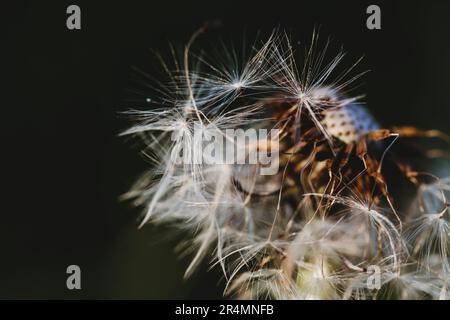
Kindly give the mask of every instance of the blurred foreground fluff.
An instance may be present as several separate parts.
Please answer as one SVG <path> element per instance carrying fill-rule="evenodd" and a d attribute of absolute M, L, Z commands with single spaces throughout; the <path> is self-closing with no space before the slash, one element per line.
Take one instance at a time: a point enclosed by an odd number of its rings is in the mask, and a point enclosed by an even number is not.
<path fill-rule="evenodd" d="M 352 72 L 357 63 L 345 70 L 339 69 L 345 54 L 341 51 L 329 59 L 327 52 L 328 43 L 319 48 L 317 33 L 313 34 L 311 45 L 307 48 L 294 49 L 288 37 L 276 31 L 264 42 L 253 45 L 247 57 L 220 46 L 218 58 L 191 49 L 195 39 L 204 29 L 199 29 L 178 56 L 172 47 L 173 61 L 160 60 L 167 77 L 154 85 L 147 109 L 126 112 L 136 122 L 124 135 L 137 135 L 143 142 L 145 155 L 152 162 L 149 169 L 124 197 L 145 209 L 140 223 L 168 223 L 191 234 L 192 238 L 181 244 L 182 249 L 192 251 L 193 260 L 186 272 L 187 277 L 203 258 L 213 256 L 213 265 L 221 268 L 227 284 L 225 294 L 239 298 L 310 299 L 448 299 L 450 276 L 450 234 L 448 193 L 450 181 L 427 172 L 425 166 L 441 153 L 437 150 L 419 150 L 419 142 L 448 143 L 448 137 L 435 130 L 424 131 L 411 127 L 384 128 L 348 91 L 360 75 Z M 268 143 L 279 169 L 276 175 L 260 175 L 259 164 L 181 164 L 176 161 L 182 150 L 204 147 L 194 137 L 194 130 L 213 131 L 227 138 L 228 130 L 249 128 L 279 129 L 279 145 Z M 262 142 L 247 147 L 258 151 Z"/>

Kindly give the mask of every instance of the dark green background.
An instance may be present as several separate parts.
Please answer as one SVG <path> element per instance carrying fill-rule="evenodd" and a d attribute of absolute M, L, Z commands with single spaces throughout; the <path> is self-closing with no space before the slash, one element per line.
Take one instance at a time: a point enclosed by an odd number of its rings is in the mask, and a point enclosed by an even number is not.
<path fill-rule="evenodd" d="M 4 78 L 1 114 L 2 160 L 2 208 L 0 214 L 0 298 L 220 298 L 223 286 L 218 269 L 208 272 L 205 265 L 191 280 L 182 280 L 189 258 L 178 259 L 173 248 L 182 235 L 173 230 L 148 227 L 138 231 L 135 220 L 139 212 L 116 200 L 146 166 L 137 149 L 115 135 L 127 124 L 116 116 L 118 111 L 123 111 L 130 96 L 132 66 L 146 67 L 152 64 L 149 49 L 165 49 L 168 39 L 183 45 L 194 30 L 206 21 L 221 19 L 223 26 L 214 33 L 238 38 L 246 29 L 250 38 L 253 30 L 269 31 L 274 26 L 286 27 L 294 37 L 303 41 L 309 39 L 314 26 L 321 26 L 321 35 L 332 37 L 336 44 L 342 43 L 353 58 L 366 55 L 361 67 L 372 70 L 363 80 L 362 92 L 367 93 L 366 102 L 373 114 L 384 124 L 414 125 L 423 128 L 435 128 L 450 133 L 449 115 L 450 73 L 450 1 L 428 1 L 420 3 L 409 1 L 237 1 L 76 1 L 42 1 L 16 2 L 13 8 L 2 8 L 2 21 L 6 23 L 1 49 L 6 54 L 1 71 Z M 77 3 L 82 9 L 82 31 L 68 31 L 65 26 L 66 6 Z M 382 12 L 382 30 L 370 31 L 365 28 L 366 6 L 374 3 L 380 5 Z M 67 291 L 65 268 L 75 263 L 82 268 L 82 291 Z"/>

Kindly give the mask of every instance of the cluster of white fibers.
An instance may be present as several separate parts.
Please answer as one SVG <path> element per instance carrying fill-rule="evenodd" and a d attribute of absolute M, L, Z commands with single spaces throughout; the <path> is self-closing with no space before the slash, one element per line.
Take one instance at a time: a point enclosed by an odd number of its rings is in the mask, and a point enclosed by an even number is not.
<path fill-rule="evenodd" d="M 370 135 L 369 131 L 380 129 L 375 121 L 345 90 L 361 75 L 349 76 L 353 67 L 336 73 L 336 69 L 346 54 L 341 51 L 331 59 L 326 59 L 327 43 L 320 51 L 317 47 L 318 37 L 314 32 L 311 46 L 304 53 L 302 62 L 296 61 L 296 53 L 289 38 L 280 32 L 274 31 L 266 41 L 254 45 L 245 60 L 225 46 L 220 47 L 221 56 L 213 58 L 192 48 L 194 40 L 204 30 L 200 29 L 189 41 L 180 56 L 172 65 L 160 60 L 170 80 L 158 85 L 149 99 L 152 103 L 147 110 L 131 110 L 127 112 L 136 122 L 124 135 L 136 135 L 144 141 L 144 153 L 151 162 L 150 168 L 123 197 L 144 208 L 140 223 L 169 223 L 192 234 L 192 241 L 181 244 L 184 249 L 193 251 L 193 261 L 185 272 L 188 276 L 206 255 L 213 254 L 213 263 L 222 269 L 227 283 L 225 293 L 244 298 L 306 299 L 431 298 L 448 298 L 450 234 L 448 205 L 445 194 L 449 189 L 448 180 L 438 180 L 436 184 L 420 185 L 416 212 L 399 216 L 386 192 L 376 197 L 352 183 L 371 170 L 369 160 L 359 144 L 357 154 L 366 167 L 362 172 L 345 177 L 343 160 L 338 170 L 329 164 L 345 150 Z M 279 165 L 278 174 L 261 176 L 259 164 L 213 164 L 200 161 L 178 162 L 181 153 L 202 154 L 205 143 L 196 139 L 196 134 L 213 132 L 235 145 L 234 138 L 227 131 L 248 128 L 278 129 L 280 144 L 270 146 L 273 155 L 276 150 L 279 156 L 271 159 Z M 313 150 L 327 147 L 331 154 L 327 161 L 318 160 L 317 154 L 297 161 L 296 154 L 311 145 Z M 387 147 L 369 178 L 385 187 L 385 181 L 381 176 L 381 167 L 387 151 Z M 342 110 L 349 121 L 339 130 L 335 126 Z M 247 148 L 257 151 L 261 149 L 260 141 Z M 380 270 L 379 279 L 374 280 L 372 270 Z"/>

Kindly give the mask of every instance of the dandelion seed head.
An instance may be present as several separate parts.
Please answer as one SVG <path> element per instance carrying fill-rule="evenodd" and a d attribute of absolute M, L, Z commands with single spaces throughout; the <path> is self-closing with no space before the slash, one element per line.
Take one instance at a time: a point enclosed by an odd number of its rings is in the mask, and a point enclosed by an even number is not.
<path fill-rule="evenodd" d="M 349 75 L 359 61 L 339 74 L 336 67 L 343 63 L 344 51 L 329 56 L 327 52 L 329 43 L 319 47 L 317 33 L 313 34 L 311 46 L 305 50 L 294 50 L 292 41 L 280 31 L 275 31 L 264 41 L 256 43 L 242 56 L 222 44 L 218 55 L 195 51 L 192 45 L 198 32 L 192 37 L 181 56 L 172 63 L 161 61 L 169 82 L 151 85 L 153 95 L 147 95 L 145 110 L 127 112 L 136 122 L 122 135 L 134 135 L 143 141 L 143 153 L 150 163 L 148 169 L 123 198 L 143 208 L 140 227 L 150 223 L 167 223 L 190 234 L 190 240 L 180 242 L 179 249 L 193 256 L 185 275 L 191 275 L 203 259 L 212 256 L 212 265 L 221 269 L 226 283 L 225 293 L 242 298 L 313 299 L 367 299 L 388 297 L 398 299 L 422 297 L 448 298 L 450 278 L 450 226 L 446 192 L 450 189 L 448 179 L 432 185 L 421 185 L 412 173 L 394 177 L 418 184 L 418 199 L 412 214 L 398 214 L 389 189 L 385 163 L 405 171 L 409 164 L 400 153 L 391 155 L 391 147 L 400 133 L 383 128 L 357 98 L 348 95 L 347 87 L 363 74 Z M 226 130 L 243 130 L 247 128 L 279 129 L 278 145 L 270 145 L 270 152 L 279 154 L 272 159 L 280 169 L 271 176 L 260 175 L 260 164 L 230 164 L 202 163 L 195 155 L 202 154 L 205 141 L 195 139 L 197 134 L 213 133 L 231 142 L 236 151 L 247 150 L 258 151 L 270 142 L 268 138 L 251 145 L 238 145 Z M 371 291 L 367 286 L 370 274 L 366 272 L 374 264 L 381 269 L 381 290 Z M 302 58 L 297 57 L 297 52 L 306 52 Z"/>

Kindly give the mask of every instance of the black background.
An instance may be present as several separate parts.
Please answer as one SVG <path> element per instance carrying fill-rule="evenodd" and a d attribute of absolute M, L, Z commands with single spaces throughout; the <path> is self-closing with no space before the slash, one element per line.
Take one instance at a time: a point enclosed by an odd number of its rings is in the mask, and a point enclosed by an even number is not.
<path fill-rule="evenodd" d="M 132 66 L 143 68 L 152 63 L 149 49 L 166 48 L 168 40 L 184 45 L 192 33 L 206 21 L 221 21 L 222 25 L 214 34 L 239 36 L 244 31 L 267 30 L 280 25 L 301 41 L 309 39 L 314 26 L 320 26 L 322 35 L 331 36 L 335 43 L 343 45 L 351 57 L 366 56 L 361 66 L 372 71 L 364 77 L 362 90 L 367 94 L 365 101 L 372 112 L 383 124 L 414 125 L 423 128 L 436 128 L 450 134 L 449 114 L 450 74 L 450 3 L 444 0 L 415 3 L 411 1 L 214 1 L 74 1 L 18 1 L 14 6 L 2 8 L 5 35 L 1 49 L 5 55 L 1 72 L 4 79 L 1 115 L 2 159 L 2 205 L 0 215 L 0 298 L 216 298 L 221 296 L 224 284 L 218 270 L 208 272 L 206 264 L 189 280 L 181 279 L 189 258 L 177 258 L 173 247 L 182 236 L 171 230 L 149 226 L 137 231 L 136 219 L 138 212 L 117 200 L 146 166 L 138 151 L 116 134 L 127 125 L 116 113 L 125 109 L 133 84 L 131 80 Z M 66 287 L 66 266 L 76 264 L 82 268 L 82 291 L 69 291 Z M 82 30 L 71 31 L 66 28 L 66 9 L 69 4 L 78 4 L 82 11 Z M 371 31 L 366 28 L 366 9 L 369 4 L 378 4 L 382 11 L 382 30 Z"/>

